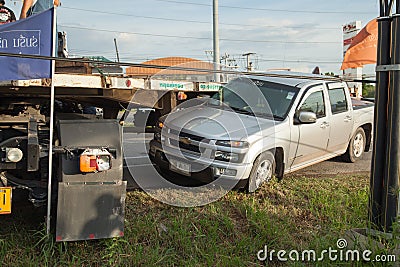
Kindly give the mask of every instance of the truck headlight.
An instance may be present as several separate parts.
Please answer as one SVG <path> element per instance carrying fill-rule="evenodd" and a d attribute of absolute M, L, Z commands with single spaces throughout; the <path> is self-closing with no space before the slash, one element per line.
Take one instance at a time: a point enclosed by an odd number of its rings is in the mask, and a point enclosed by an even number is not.
<path fill-rule="evenodd" d="M 240 155 L 236 153 L 229 152 L 223 151 L 215 151 L 215 157 L 213 157 L 217 160 L 229 162 L 239 162 L 240 160 Z"/>
<path fill-rule="evenodd" d="M 217 142 L 216 140 L 216 145 L 229 147 L 240 148 L 247 148 L 249 146 L 248 142 L 244 141 L 238 141 L 222 140 L 218 140 Z"/>
<path fill-rule="evenodd" d="M 22 160 L 23 156 L 23 152 L 18 148 L 6 148 L 6 162 L 11 162 L 16 163 Z"/>

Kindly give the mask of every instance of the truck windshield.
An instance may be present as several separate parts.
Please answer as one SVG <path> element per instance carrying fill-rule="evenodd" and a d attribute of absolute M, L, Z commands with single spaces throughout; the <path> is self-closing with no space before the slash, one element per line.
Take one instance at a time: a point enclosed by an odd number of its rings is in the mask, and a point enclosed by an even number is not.
<path fill-rule="evenodd" d="M 257 116 L 277 119 L 278 120 L 283 120 L 287 115 L 299 89 L 296 87 L 274 83 L 257 80 L 239 79 L 228 84 L 220 90 L 220 92 L 212 97 L 212 98 L 220 101 L 218 106 L 224 106 L 230 108 L 232 111 Z"/>

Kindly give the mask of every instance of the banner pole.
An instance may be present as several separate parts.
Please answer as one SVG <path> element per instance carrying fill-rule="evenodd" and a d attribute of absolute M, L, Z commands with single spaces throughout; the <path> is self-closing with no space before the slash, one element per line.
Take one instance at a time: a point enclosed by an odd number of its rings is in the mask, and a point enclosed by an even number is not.
<path fill-rule="evenodd" d="M 55 66 L 56 46 L 56 41 L 57 41 L 56 37 L 57 33 L 56 24 L 56 7 L 54 7 L 53 15 L 52 36 L 52 56 L 53 58 L 51 64 L 51 82 L 50 105 L 50 124 L 49 135 L 50 133 L 49 140 L 49 150 L 48 183 L 48 194 L 47 207 L 46 228 L 46 232 L 48 236 L 50 234 L 51 216 L 51 212 L 52 190 L 52 178 L 53 148 L 53 144 L 54 122 L 54 113 L 55 91 L 54 82 Z"/>

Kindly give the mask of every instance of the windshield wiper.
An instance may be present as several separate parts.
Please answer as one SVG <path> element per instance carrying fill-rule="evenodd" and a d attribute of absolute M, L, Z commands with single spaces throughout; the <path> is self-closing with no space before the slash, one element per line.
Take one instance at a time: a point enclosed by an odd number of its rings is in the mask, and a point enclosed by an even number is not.
<path fill-rule="evenodd" d="M 228 109 L 232 109 L 234 111 L 238 113 L 255 116 L 257 117 L 261 117 L 273 119 L 283 121 L 284 119 L 285 118 L 274 114 L 269 113 L 255 112 L 248 110 L 243 109 L 236 107 L 229 106 Z"/>
<path fill-rule="evenodd" d="M 244 114 L 251 115 L 255 116 L 255 113 L 251 111 L 242 109 L 240 108 L 229 106 L 229 108 L 230 108 L 236 112 L 239 113 Z"/>
<path fill-rule="evenodd" d="M 277 115 L 273 115 L 274 119 L 282 120 L 282 122 L 285 118 Z"/>
<path fill-rule="evenodd" d="M 271 119 L 283 121 L 284 119 L 283 117 L 270 113 L 263 113 L 261 112 L 257 113 L 257 112 L 253 114 L 258 117 L 262 117 Z"/>

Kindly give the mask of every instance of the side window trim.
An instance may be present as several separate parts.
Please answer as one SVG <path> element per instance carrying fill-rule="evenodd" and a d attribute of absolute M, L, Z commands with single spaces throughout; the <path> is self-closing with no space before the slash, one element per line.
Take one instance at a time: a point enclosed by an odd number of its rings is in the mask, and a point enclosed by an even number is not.
<path fill-rule="evenodd" d="M 318 90 L 311 93 L 306 97 L 302 104 L 299 108 L 299 111 L 302 107 L 312 95 L 319 93 L 321 97 L 322 103 L 323 114 L 321 114 L 317 111 L 319 110 L 313 111 L 317 116 L 317 118 L 321 118 L 326 117 L 326 105 L 324 97 L 324 93 L 323 89 L 319 90 Z"/>
<path fill-rule="evenodd" d="M 317 83 L 319 84 L 314 84 L 306 88 L 301 97 L 296 107 L 295 112 L 296 114 L 301 107 L 304 103 L 305 100 L 312 94 L 316 92 L 322 92 L 322 99 L 324 103 L 324 106 L 325 112 L 324 116 L 318 116 L 318 114 L 316 114 L 318 119 L 321 118 L 323 118 L 327 116 L 326 101 L 323 83 Z M 317 90 L 308 94 L 309 92 L 320 85 L 320 90 Z"/>
<path fill-rule="evenodd" d="M 340 87 L 330 88 L 329 87 L 328 85 L 328 93 L 329 103 L 331 108 L 331 112 L 333 116 L 334 115 L 347 112 L 349 111 L 349 106 L 347 96 L 344 87 Z M 332 102 L 332 98 L 330 92 L 334 91 L 332 90 L 340 90 L 343 92 L 345 107 L 345 109 L 336 111 L 334 107 L 334 105 L 337 105 L 337 103 Z"/>
<path fill-rule="evenodd" d="M 314 88 L 318 86 L 322 86 L 323 88 L 323 83 L 318 83 L 320 84 L 314 84 L 306 88 L 300 98 L 298 103 L 297 104 L 295 111 L 297 111 L 303 102 L 304 99 L 308 92 Z"/>

